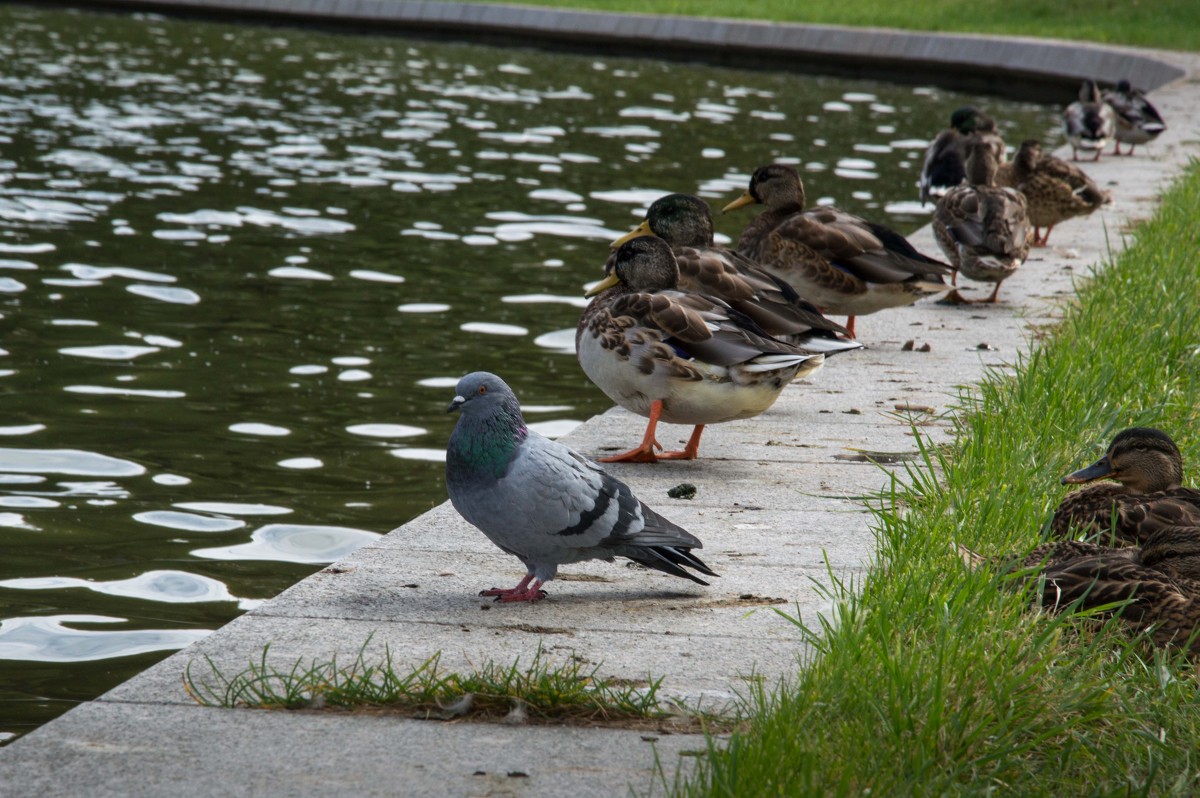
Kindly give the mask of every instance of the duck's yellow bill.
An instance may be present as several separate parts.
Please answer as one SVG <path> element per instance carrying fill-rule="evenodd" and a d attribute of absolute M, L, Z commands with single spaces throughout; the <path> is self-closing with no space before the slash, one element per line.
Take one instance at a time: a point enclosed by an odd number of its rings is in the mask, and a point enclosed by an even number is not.
<path fill-rule="evenodd" d="M 755 204 L 757 201 L 747 189 L 739 198 L 724 206 L 721 212 L 725 213 L 748 205 Z"/>
<path fill-rule="evenodd" d="M 653 235 L 653 231 L 650 228 L 648 220 L 645 220 L 633 230 L 617 239 L 610 244 L 610 249 L 615 250 L 628 241 L 643 236 Z"/>
<path fill-rule="evenodd" d="M 585 293 L 585 297 L 593 297 L 610 288 L 620 284 L 620 280 L 614 271 L 608 275 L 602 280 Z"/>

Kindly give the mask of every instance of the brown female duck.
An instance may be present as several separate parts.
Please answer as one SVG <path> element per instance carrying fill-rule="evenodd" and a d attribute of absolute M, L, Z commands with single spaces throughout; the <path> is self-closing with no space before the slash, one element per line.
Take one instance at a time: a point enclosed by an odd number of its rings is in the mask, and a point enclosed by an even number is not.
<path fill-rule="evenodd" d="M 736 249 L 769 273 L 791 284 L 798 293 L 828 313 L 848 315 L 847 328 L 853 336 L 855 316 L 911 304 L 921 298 L 948 290 L 942 278 L 952 268 L 915 250 L 900 233 L 832 207 L 818 206 L 805 211 L 804 185 L 798 173 L 788 165 L 773 164 L 756 169 L 744 194 L 723 208 L 724 213 L 756 202 L 767 207 L 743 231 Z"/>
<path fill-rule="evenodd" d="M 1126 545 L 1144 544 L 1154 532 L 1166 526 L 1200 526 L 1200 490 L 1182 487 L 1182 457 L 1176 445 L 1166 433 L 1153 428 L 1139 427 L 1124 430 L 1114 438 L 1104 456 L 1088 467 L 1062 477 L 1063 484 L 1085 484 L 1108 478 L 1118 482 L 1106 482 L 1068 493 L 1059 506 L 1051 522 L 1051 534 L 1060 539 L 1081 533 L 1091 536 L 1112 533 L 1116 541 Z"/>
<path fill-rule="evenodd" d="M 1037 590 L 1033 594 L 1034 601 L 1052 612 L 1068 610 L 1101 610 L 1120 613 L 1122 622 L 1137 632 L 1150 631 L 1151 640 L 1159 646 L 1185 646 L 1200 654 L 1200 527 L 1173 527 L 1160 528 L 1147 539 L 1144 546 L 1110 548 L 1076 540 L 1062 540 L 1039 546 L 1022 558 L 996 558 L 990 563 L 1000 569 L 1025 571 L 1025 580 L 1037 580 Z M 989 561 L 961 545 L 958 552 L 968 567 L 973 569 Z M 1119 605 L 1111 611 L 1105 610 L 1111 605 Z"/>
<path fill-rule="evenodd" d="M 994 145 L 984 137 L 970 136 L 964 144 L 968 183 L 949 189 L 938 202 L 932 224 L 936 239 L 943 252 L 957 270 L 954 283 L 958 272 L 974 280 L 995 283 L 995 288 L 984 302 L 996 303 L 1001 283 L 1014 274 L 1027 257 L 1031 242 L 1025 196 L 1013 188 L 992 186 L 999 163 Z M 942 301 L 970 304 L 956 289 Z"/>
<path fill-rule="evenodd" d="M 1114 549 L 1079 541 L 1057 541 L 1037 547 L 1027 556 L 1009 564 L 1032 570 L 1030 577 L 1040 579 L 1036 599 L 1045 608 L 1054 611 L 1070 608 L 1096 609 L 1115 604 L 1123 622 L 1139 633 L 1149 630 L 1152 640 L 1159 646 L 1174 645 L 1189 646 L 1195 651 L 1200 650 L 1197 633 L 1200 628 L 1200 526 L 1165 526 L 1152 533 L 1143 546 Z M 983 559 L 973 556 L 967 561 L 972 567 L 981 563 Z"/>
<path fill-rule="evenodd" d="M 998 172 L 996 183 L 1016 188 L 1026 196 L 1030 224 L 1034 227 L 1033 246 L 1046 246 L 1049 235 L 1054 226 L 1067 219 L 1090 214 L 1111 201 L 1110 194 L 1102 190 L 1079 168 L 1054 156 L 1043 154 L 1040 142 L 1031 139 L 1023 142 L 1010 165 Z M 1039 234 L 1040 228 L 1045 228 L 1044 234 Z"/>

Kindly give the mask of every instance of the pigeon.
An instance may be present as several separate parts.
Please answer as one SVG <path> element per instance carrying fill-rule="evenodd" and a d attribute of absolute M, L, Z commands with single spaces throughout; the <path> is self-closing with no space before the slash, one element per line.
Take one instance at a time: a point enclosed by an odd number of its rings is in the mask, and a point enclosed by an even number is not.
<path fill-rule="evenodd" d="M 655 512 L 633 495 L 630 488 L 578 453 L 527 428 L 516 395 L 501 378 L 488 372 L 474 372 L 460 379 L 448 411 L 461 413 L 447 446 L 446 484 L 454 508 L 504 551 L 518 558 L 527 568 L 526 576 L 512 589 L 491 588 L 479 594 L 503 602 L 535 602 L 547 596 L 542 586 L 555 578 L 559 565 L 594 559 L 612 561 L 617 554 L 648 567 L 707 586 L 687 568 L 709 576 L 719 576 L 690 551 L 702 547 L 701 540 Z"/>

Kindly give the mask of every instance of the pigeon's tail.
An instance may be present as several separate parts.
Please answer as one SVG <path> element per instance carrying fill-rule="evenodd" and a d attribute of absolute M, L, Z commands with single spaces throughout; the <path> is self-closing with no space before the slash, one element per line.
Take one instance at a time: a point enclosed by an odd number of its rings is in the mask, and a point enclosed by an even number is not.
<path fill-rule="evenodd" d="M 690 548 L 671 546 L 625 546 L 616 548 L 614 552 L 643 565 L 678 577 L 684 578 L 705 586 L 709 584 L 686 570 L 685 566 L 710 576 L 720 576 L 691 552 Z"/>

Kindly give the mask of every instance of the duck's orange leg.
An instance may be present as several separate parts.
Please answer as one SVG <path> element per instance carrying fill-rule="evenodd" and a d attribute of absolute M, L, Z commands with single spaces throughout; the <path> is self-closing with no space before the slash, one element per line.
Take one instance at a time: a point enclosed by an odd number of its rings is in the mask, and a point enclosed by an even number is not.
<path fill-rule="evenodd" d="M 672 459 L 689 460 L 696 459 L 700 440 L 705 425 L 696 425 L 688 442 L 682 451 L 663 452 L 657 456 L 660 459 Z"/>
<path fill-rule="evenodd" d="M 662 400 L 654 400 L 651 404 L 651 411 L 648 424 L 641 443 L 638 447 L 622 453 L 608 457 L 598 458 L 598 462 L 656 462 L 658 458 L 656 451 L 663 448 L 656 439 L 655 434 L 657 424 L 662 411 Z"/>
<path fill-rule="evenodd" d="M 688 442 L 682 451 L 662 451 L 663 447 L 655 438 L 656 427 L 662 412 L 662 400 L 654 400 L 651 404 L 651 415 L 640 446 L 626 452 L 608 457 L 598 458 L 598 462 L 656 462 L 661 459 L 672 459 L 691 460 L 697 457 L 698 448 L 704 425 L 696 425 Z"/>

